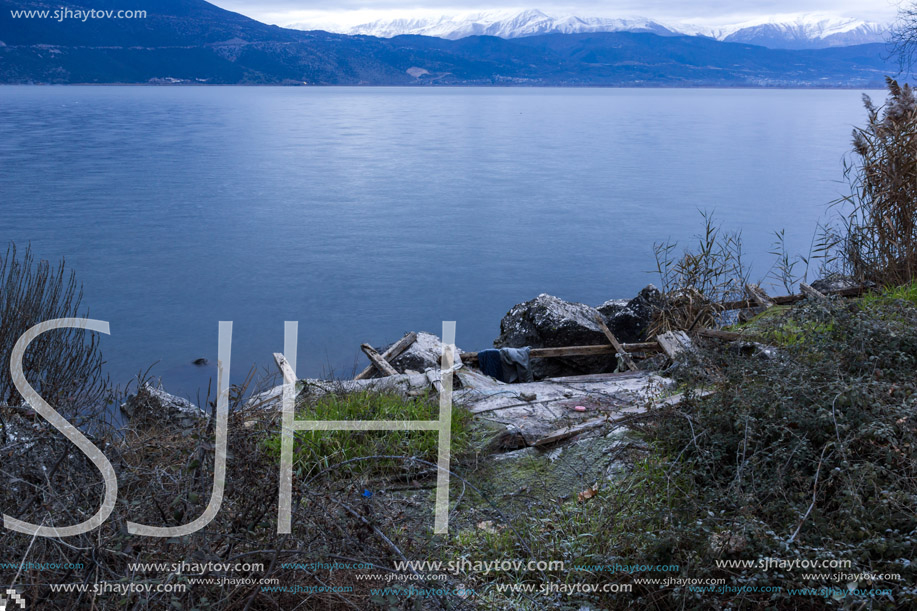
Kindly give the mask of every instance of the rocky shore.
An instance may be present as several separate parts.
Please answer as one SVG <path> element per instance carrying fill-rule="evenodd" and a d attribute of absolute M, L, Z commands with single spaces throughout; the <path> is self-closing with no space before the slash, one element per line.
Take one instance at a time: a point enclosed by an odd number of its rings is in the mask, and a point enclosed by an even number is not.
<path fill-rule="evenodd" d="M 616 373 L 620 365 L 614 354 L 580 357 L 532 359 L 533 383 L 508 384 L 488 376 L 461 361 L 463 352 L 459 347 L 453 372 L 454 404 L 473 413 L 480 450 L 494 458 L 491 475 L 497 479 L 509 473 L 523 485 L 533 465 L 541 465 L 536 471 L 551 474 L 560 494 L 565 471 L 586 461 L 596 466 L 595 480 L 605 480 L 621 470 L 625 456 L 616 449 L 640 446 L 630 435 L 627 422 L 662 403 L 670 404 L 673 381 L 652 370 L 662 363 L 648 358 L 641 371 Z M 567 301 L 545 293 L 511 308 L 502 319 L 494 346 L 544 348 L 571 346 L 608 345 L 608 339 L 599 325 L 599 319 L 624 343 L 644 341 L 654 316 L 663 303 L 662 294 L 650 284 L 630 300 L 610 300 L 596 306 Z M 299 379 L 298 392 L 314 395 L 345 392 L 393 392 L 408 398 L 429 395 L 438 391 L 441 373 L 442 344 L 438 335 L 419 331 L 408 348 L 388 361 L 397 373 L 386 376 L 377 370 L 365 379 L 345 380 Z M 127 420 L 157 418 L 172 427 L 187 428 L 209 415 L 184 399 L 170 395 L 164 389 L 146 385 L 120 407 Z M 282 385 L 252 396 L 245 405 L 254 412 L 280 410 Z M 523 473 L 517 466 L 528 465 Z"/>

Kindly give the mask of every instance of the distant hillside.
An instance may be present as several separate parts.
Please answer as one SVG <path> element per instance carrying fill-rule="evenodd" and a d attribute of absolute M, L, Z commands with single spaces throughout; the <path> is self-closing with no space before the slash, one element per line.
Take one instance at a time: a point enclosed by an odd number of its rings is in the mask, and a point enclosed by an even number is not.
<path fill-rule="evenodd" d="M 883 59 L 884 45 L 876 44 L 817 50 L 791 51 L 722 42 L 709 38 L 625 32 L 544 35 L 510 39 L 478 35 L 457 40 L 418 36 L 383 38 L 291 30 L 269 26 L 199 0 L 78 0 L 70 9 L 121 10 L 147 10 L 146 19 L 70 19 L 12 18 L 13 10 L 58 10 L 60 6 L 41 0 L 0 0 L 0 83 L 154 83 L 175 81 L 212 84 L 483 85 L 502 84 L 572 86 L 730 86 L 855 87 L 881 86 L 886 73 L 895 73 L 898 67 Z"/>

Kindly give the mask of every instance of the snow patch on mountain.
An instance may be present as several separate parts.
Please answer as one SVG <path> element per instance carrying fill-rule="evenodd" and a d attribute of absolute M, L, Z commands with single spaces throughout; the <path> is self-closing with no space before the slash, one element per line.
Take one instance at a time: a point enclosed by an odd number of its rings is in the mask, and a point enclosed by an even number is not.
<path fill-rule="evenodd" d="M 333 28 L 332 31 L 353 35 L 366 35 L 387 38 L 407 34 L 456 39 L 479 35 L 513 38 L 557 33 L 566 34 L 601 32 L 648 32 L 660 35 L 685 35 L 710 37 L 722 41 L 753 44 L 774 48 L 802 49 L 852 45 L 885 41 L 888 25 L 857 19 L 810 13 L 774 15 L 737 23 L 722 24 L 664 23 L 644 17 L 612 18 L 571 15 L 549 15 L 537 9 L 523 10 L 492 10 L 405 19 L 384 19 L 350 27 Z M 287 26 L 299 29 L 319 29 L 302 23 Z"/>

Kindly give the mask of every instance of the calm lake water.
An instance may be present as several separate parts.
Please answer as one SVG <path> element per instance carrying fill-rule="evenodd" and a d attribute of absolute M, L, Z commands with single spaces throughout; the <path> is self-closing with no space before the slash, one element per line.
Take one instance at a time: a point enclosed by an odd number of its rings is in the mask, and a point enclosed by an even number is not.
<path fill-rule="evenodd" d="M 300 375 L 347 375 L 364 362 L 360 342 L 384 345 L 412 329 L 439 333 L 442 320 L 457 320 L 457 345 L 466 349 L 487 348 L 499 332 L 499 320 L 510 307 L 544 292 L 591 304 L 631 296 L 654 278 L 653 241 L 686 240 L 702 228 L 698 209 L 714 210 L 725 228 L 743 230 L 755 277 L 768 272 L 773 231 L 784 227 L 791 249 L 805 254 L 827 203 L 843 193 L 842 158 L 849 149 L 851 127 L 864 121 L 859 91 L 740 90 L 54 87 L 0 87 L 0 240 L 32 245 L 37 256 L 53 260 L 65 257 L 83 283 L 91 316 L 112 323 L 103 345 L 112 376 L 121 383 L 154 362 L 169 390 L 190 394 L 210 373 L 189 365 L 198 356 L 216 360 L 218 320 L 234 320 L 233 373 L 242 376 L 252 364 L 269 365 L 271 352 L 282 351 L 284 320 L 300 320 Z"/>

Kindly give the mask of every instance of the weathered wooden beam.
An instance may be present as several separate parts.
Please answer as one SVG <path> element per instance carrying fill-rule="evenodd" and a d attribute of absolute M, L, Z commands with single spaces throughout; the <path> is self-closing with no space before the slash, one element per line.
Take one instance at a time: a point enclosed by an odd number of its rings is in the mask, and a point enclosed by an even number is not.
<path fill-rule="evenodd" d="M 806 296 L 816 300 L 823 300 L 827 298 L 825 294 L 822 293 L 816 289 L 806 283 L 800 282 L 799 286 L 802 293 Z"/>
<path fill-rule="evenodd" d="M 609 420 L 603 417 L 590 420 L 571 426 L 559 429 L 552 432 L 546 436 L 535 441 L 531 446 L 538 447 L 549 445 L 572 437 L 581 433 L 601 427 Z"/>
<path fill-rule="evenodd" d="M 595 319 L 597 324 L 614 348 L 629 370 L 633 371 L 637 371 L 638 369 L 633 360 L 605 323 L 600 313 L 597 313 Z"/>
<path fill-rule="evenodd" d="M 381 356 L 387 363 L 401 355 L 416 341 L 418 335 L 414 332 L 410 332 L 401 339 L 386 350 Z M 375 369 L 375 365 L 372 363 L 353 378 L 356 380 L 366 379 L 370 377 Z"/>
<path fill-rule="evenodd" d="M 373 347 L 365 343 L 361 345 L 361 350 L 368 356 L 370 360 L 380 372 L 386 376 L 398 375 L 398 373 Z"/>
<path fill-rule="evenodd" d="M 586 356 L 593 356 L 617 353 L 617 349 L 610 344 L 541 348 L 531 348 L 530 353 L 530 358 L 544 358 Z M 623 350 L 629 353 L 638 352 L 659 352 L 660 348 L 657 342 L 646 342 L 627 344 L 622 344 Z M 462 352 L 460 355 L 463 363 L 470 364 L 477 362 L 477 352 Z"/>
<path fill-rule="evenodd" d="M 664 333 L 657 336 L 656 339 L 663 351 L 670 358 L 674 360 L 683 352 L 693 352 L 695 349 L 693 343 L 684 331 L 677 330 Z"/>
<path fill-rule="evenodd" d="M 657 341 L 650 341 L 648 342 L 626 343 L 622 345 L 625 351 L 630 353 L 647 352 L 659 352 L 660 348 Z"/>
<path fill-rule="evenodd" d="M 746 284 L 745 287 L 746 292 L 753 301 L 755 301 L 758 306 L 766 308 L 772 308 L 776 303 L 767 295 L 765 291 L 758 286 L 753 284 Z"/>
<path fill-rule="evenodd" d="M 296 375 L 286 358 L 282 353 L 274 353 L 273 357 L 278 368 L 283 378 L 284 384 L 296 384 Z"/>
<path fill-rule="evenodd" d="M 618 381 L 648 377 L 653 374 L 647 371 L 628 371 L 626 372 L 603 373 L 595 374 L 587 374 L 568 376 L 562 376 L 547 378 L 540 381 L 544 382 L 577 383 L 597 383 Z"/>
<path fill-rule="evenodd" d="M 842 297 L 857 297 L 869 291 L 871 287 L 861 285 L 832 291 L 825 291 L 823 294 L 827 296 L 834 295 Z M 752 308 L 758 306 L 757 301 L 747 300 L 728 301 L 717 304 L 718 309 L 723 310 L 731 310 Z M 791 305 L 799 302 L 806 298 L 806 294 L 802 293 L 792 295 L 776 296 L 769 298 L 777 305 Z"/>
<path fill-rule="evenodd" d="M 563 428 L 554 431 L 530 444 L 535 447 L 544 446 L 563 441 L 587 431 L 602 427 L 604 425 L 615 425 L 628 420 L 634 417 L 648 413 L 648 410 L 642 405 L 624 408 L 620 411 L 605 417 L 596 418 Z"/>
<path fill-rule="evenodd" d="M 585 421 L 578 424 L 558 429 L 530 444 L 535 447 L 547 446 L 570 438 L 585 432 L 599 428 L 607 424 L 613 425 L 638 415 L 653 412 L 641 406 L 623 410 L 619 413 L 606 417 L 597 418 Z M 683 392 L 661 400 L 653 406 L 655 409 L 676 407 L 685 401 L 687 397 Z M 699 390 L 694 393 L 694 398 L 703 398 L 713 394 L 712 390 Z"/>

